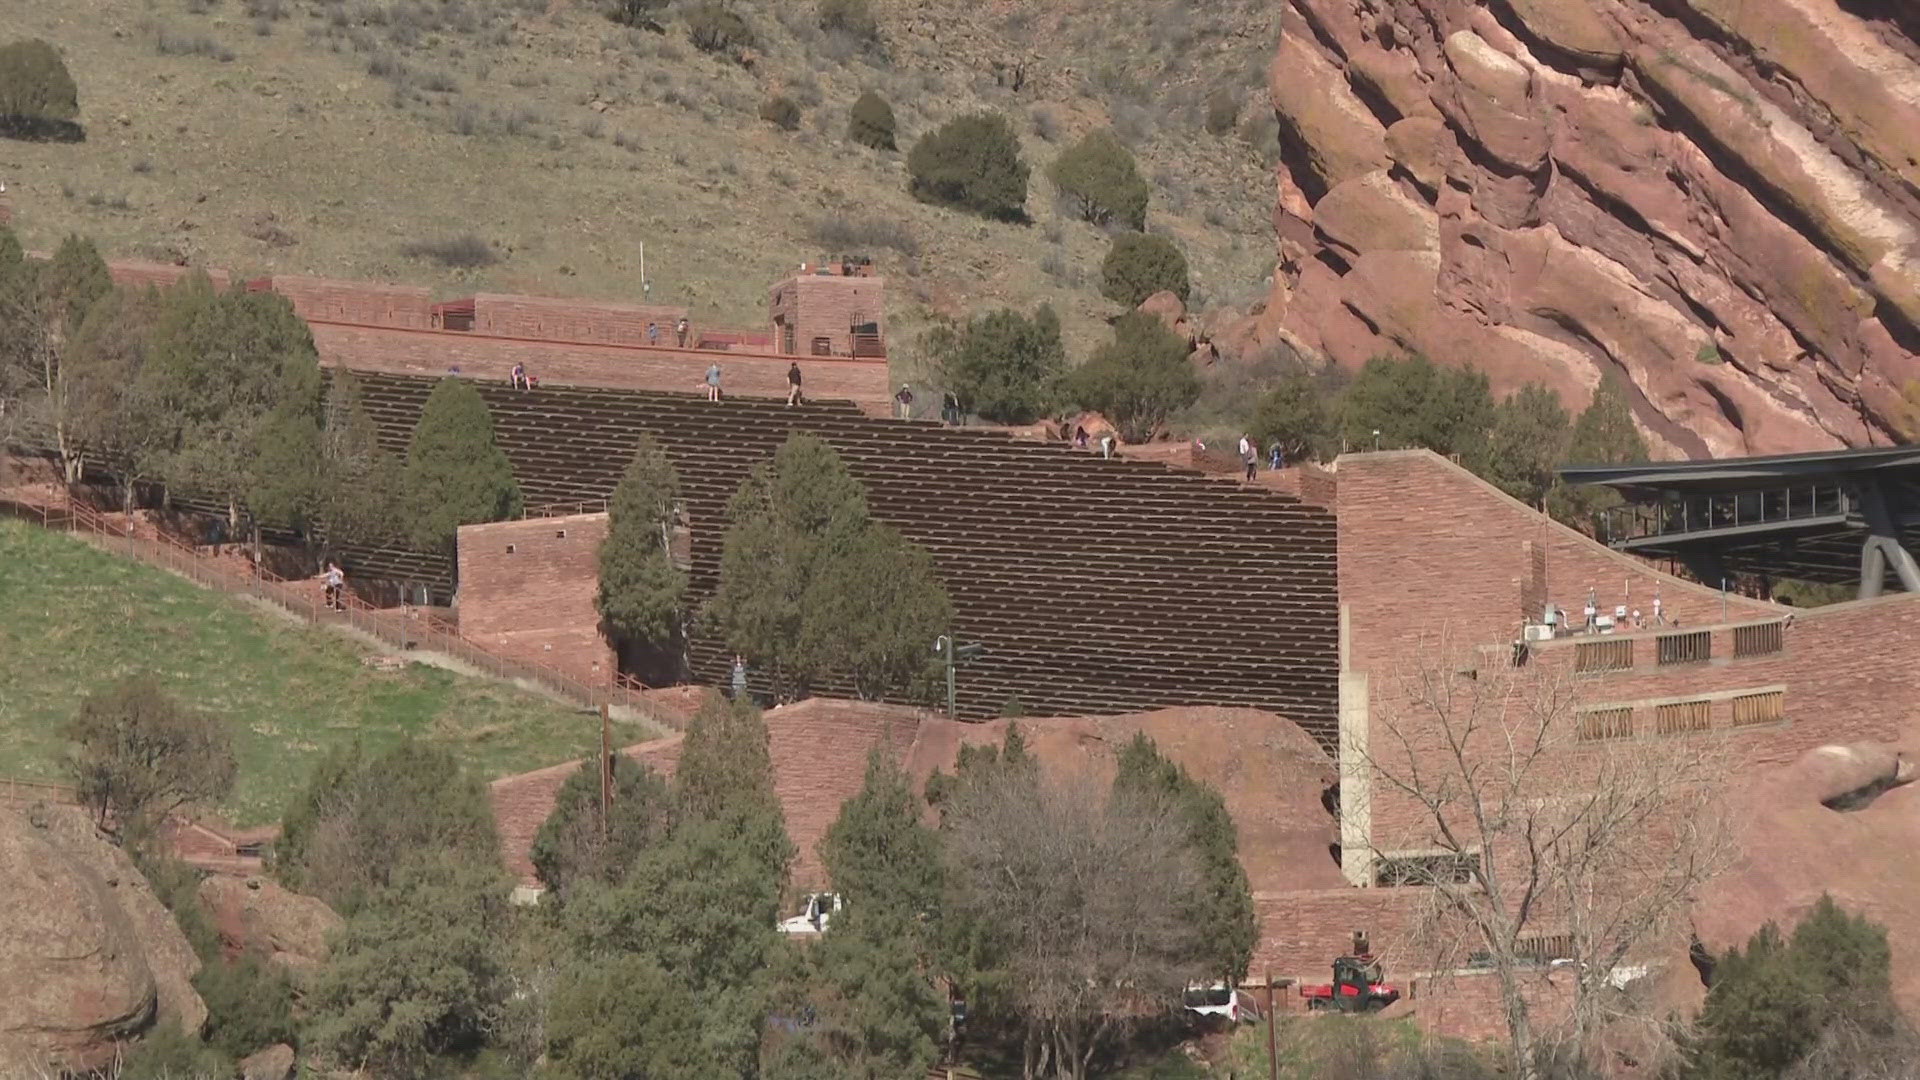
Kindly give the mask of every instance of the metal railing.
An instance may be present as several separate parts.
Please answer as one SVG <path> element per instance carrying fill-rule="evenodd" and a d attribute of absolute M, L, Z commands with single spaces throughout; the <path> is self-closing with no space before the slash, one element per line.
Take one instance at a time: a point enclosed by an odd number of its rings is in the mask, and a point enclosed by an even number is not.
<path fill-rule="evenodd" d="M 1607 509 L 1601 521 L 1604 542 L 1613 543 L 1752 525 L 1788 523 L 1804 519 L 1837 517 L 1855 512 L 1853 494 L 1843 484 L 1811 484 L 1805 485 L 1672 499 L 1650 504 L 1633 504 Z"/>
<path fill-rule="evenodd" d="M 375 607 L 350 594 L 343 594 L 341 608 L 333 609 L 294 579 L 285 579 L 253 563 L 245 569 L 168 536 L 140 537 L 134 530 L 89 507 L 69 500 L 55 507 L 0 500 L 0 509 L 49 529 L 87 535 L 106 550 L 179 574 L 199 585 L 231 595 L 245 595 L 279 607 L 311 625 L 344 625 L 401 650 L 422 649 L 447 655 L 493 678 L 530 683 L 584 709 L 596 710 L 603 706 L 631 708 L 659 721 L 640 692 L 647 688 L 630 677 L 617 679 L 611 671 L 604 682 L 584 679 L 545 663 L 503 656 L 462 636 L 458 630 L 432 612 L 406 605 L 396 609 Z"/>

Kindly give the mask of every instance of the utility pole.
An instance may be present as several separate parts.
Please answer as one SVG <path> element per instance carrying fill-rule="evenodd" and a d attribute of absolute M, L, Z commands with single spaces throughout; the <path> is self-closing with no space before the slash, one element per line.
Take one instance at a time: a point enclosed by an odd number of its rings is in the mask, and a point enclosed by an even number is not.
<path fill-rule="evenodd" d="M 601 731 L 600 799 L 601 805 L 600 826 L 602 843 L 606 843 L 609 838 L 610 809 L 612 798 L 612 783 L 613 761 L 610 740 L 610 710 L 608 704 L 603 703 L 600 709 Z"/>
<path fill-rule="evenodd" d="M 1279 1073 L 1277 1051 L 1277 1035 L 1276 1030 L 1277 1020 L 1275 986 L 1270 968 L 1266 974 L 1267 1037 L 1270 1063 L 1270 1080 L 1279 1080 Z"/>

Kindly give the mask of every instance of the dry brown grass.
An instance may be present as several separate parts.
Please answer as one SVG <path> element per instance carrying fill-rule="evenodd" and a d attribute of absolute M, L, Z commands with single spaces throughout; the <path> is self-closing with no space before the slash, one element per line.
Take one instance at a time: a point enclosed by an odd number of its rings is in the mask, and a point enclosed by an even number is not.
<path fill-rule="evenodd" d="M 766 285 L 799 261 L 820 255 L 822 221 L 858 222 L 910 241 L 872 251 L 894 282 L 890 311 L 899 343 L 933 317 L 1006 304 L 1054 303 L 1078 352 L 1098 337 L 1114 309 L 1088 288 L 1108 238 L 1059 213 L 1041 171 L 1059 148 L 1034 130 L 1038 106 L 1055 141 L 1109 121 L 1136 142 L 1146 174 L 1159 177 L 1150 219 L 1186 246 L 1199 294 L 1218 302 L 1252 296 L 1271 269 L 1271 181 L 1259 150 L 1204 130 L 1206 95 L 1222 85 L 1254 102 L 1276 31 L 1272 4 L 1219 0 L 1201 11 L 1182 0 L 1025 0 L 988 6 L 965 0 L 874 0 L 884 44 L 878 49 L 820 28 L 809 0 L 741 2 L 759 44 L 752 68 L 697 53 L 675 15 L 662 35 L 615 26 L 586 0 L 0 0 L 0 26 L 56 43 L 80 85 L 87 141 L 78 145 L 0 143 L 0 162 L 26 243 L 45 249 L 70 230 L 95 235 L 113 253 L 186 258 L 251 273 L 298 272 L 431 284 L 448 294 L 479 288 L 634 299 L 643 240 L 656 300 L 685 303 L 712 323 L 758 322 Z M 1034 169 L 1029 226 L 1001 224 L 915 203 L 906 195 L 902 154 L 870 151 L 846 139 L 846 109 L 868 87 L 886 95 L 899 116 L 901 147 L 948 116 L 989 106 L 1013 116 Z M 487 267 L 447 267 L 403 255 L 405 244 L 473 234 L 502 256 Z M 784 132 L 757 119 L 760 103 L 779 93 L 803 109 L 799 130 Z M 277 220 L 291 245 L 249 237 L 259 220 Z"/>

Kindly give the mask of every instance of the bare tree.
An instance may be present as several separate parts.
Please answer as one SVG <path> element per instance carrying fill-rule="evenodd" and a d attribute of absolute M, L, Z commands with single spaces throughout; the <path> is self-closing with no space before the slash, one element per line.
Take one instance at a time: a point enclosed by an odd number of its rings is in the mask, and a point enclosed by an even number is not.
<path fill-rule="evenodd" d="M 1721 739 L 1708 729 L 1656 733 L 1653 718 L 1623 709 L 1588 710 L 1580 680 L 1549 659 L 1519 667 L 1495 649 L 1460 664 L 1445 662 L 1453 654 L 1444 643 L 1421 652 L 1425 661 L 1389 683 L 1390 700 L 1375 711 L 1359 752 L 1375 809 L 1388 799 L 1413 807 L 1410 828 L 1366 841 L 1382 883 L 1420 887 L 1426 898 L 1415 935 L 1438 968 L 1469 966 L 1487 968 L 1498 982 L 1512 1054 L 1520 1080 L 1536 1080 L 1542 1061 L 1589 1057 L 1600 1034 L 1625 1022 L 1659 1026 L 1629 990 L 1652 953 L 1678 949 L 1693 893 L 1724 866 L 1730 853 L 1718 795 L 1725 770 Z M 1528 970 L 1557 960 L 1573 981 L 1568 1015 L 1549 1023 L 1531 1013 L 1524 984 Z"/>
<path fill-rule="evenodd" d="M 1135 1023 L 1178 1006 L 1182 988 L 1209 967 L 1204 938 L 1189 917 L 1202 877 L 1183 816 L 1160 793 L 1109 791 L 1087 779 L 1051 782 L 1028 769 L 1005 769 L 963 787 L 945 815 L 954 890 L 952 914 L 975 929 L 984 946 L 989 981 L 1027 1028 L 1024 1076 L 1084 1077 L 1100 1047 Z"/>
<path fill-rule="evenodd" d="M 215 800 L 230 792 L 237 768 L 226 722 L 176 703 L 149 677 L 134 677 L 85 698 L 67 733 L 76 746 L 68 764 L 82 799 L 101 826 L 136 832 L 159 823 L 185 804 Z"/>

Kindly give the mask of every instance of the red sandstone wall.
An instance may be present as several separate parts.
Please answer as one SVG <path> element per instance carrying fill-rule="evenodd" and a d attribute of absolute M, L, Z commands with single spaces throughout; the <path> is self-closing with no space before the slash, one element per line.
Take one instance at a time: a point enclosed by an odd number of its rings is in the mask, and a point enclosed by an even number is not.
<path fill-rule="evenodd" d="M 550 664 L 583 679 L 605 681 L 615 669 L 613 649 L 600 637 L 595 603 L 598 548 L 607 531 L 604 513 L 465 526 L 459 528 L 458 547 L 459 590 L 458 607 L 460 631 L 467 637 L 507 655 Z"/>
<path fill-rule="evenodd" d="M 370 325 L 424 329 L 431 326 L 432 293 L 424 288 L 290 275 L 277 275 L 262 281 L 263 286 L 287 297 L 301 317 L 310 321 L 329 321 Z"/>
<path fill-rule="evenodd" d="M 877 322 L 883 338 L 886 332 L 883 279 L 876 277 L 844 277 L 836 275 L 804 275 L 790 279 L 773 288 L 770 308 L 774 319 L 785 318 L 795 327 L 793 351 L 801 355 L 811 355 L 815 337 L 827 338 L 834 355 L 849 356 L 852 350 L 850 327 L 858 322 Z"/>
<path fill-rule="evenodd" d="M 529 371 L 547 383 L 683 392 L 702 390 L 708 364 L 719 362 L 725 393 L 784 398 L 787 392 L 786 373 L 794 358 L 800 363 L 807 395 L 821 399 L 846 399 L 883 408 L 890 397 L 887 362 L 638 348 L 622 346 L 574 345 L 486 337 L 455 331 L 417 331 L 316 323 L 311 329 L 323 363 L 363 370 L 438 376 L 457 366 L 466 377 L 507 381 L 514 363 L 524 363 Z"/>
<path fill-rule="evenodd" d="M 567 299 L 500 294 L 479 294 L 474 297 L 474 333 L 555 341 L 648 345 L 646 330 L 649 322 L 659 326 L 659 345 L 676 345 L 675 325 L 689 313 L 685 306 L 659 305 L 627 305 Z"/>

